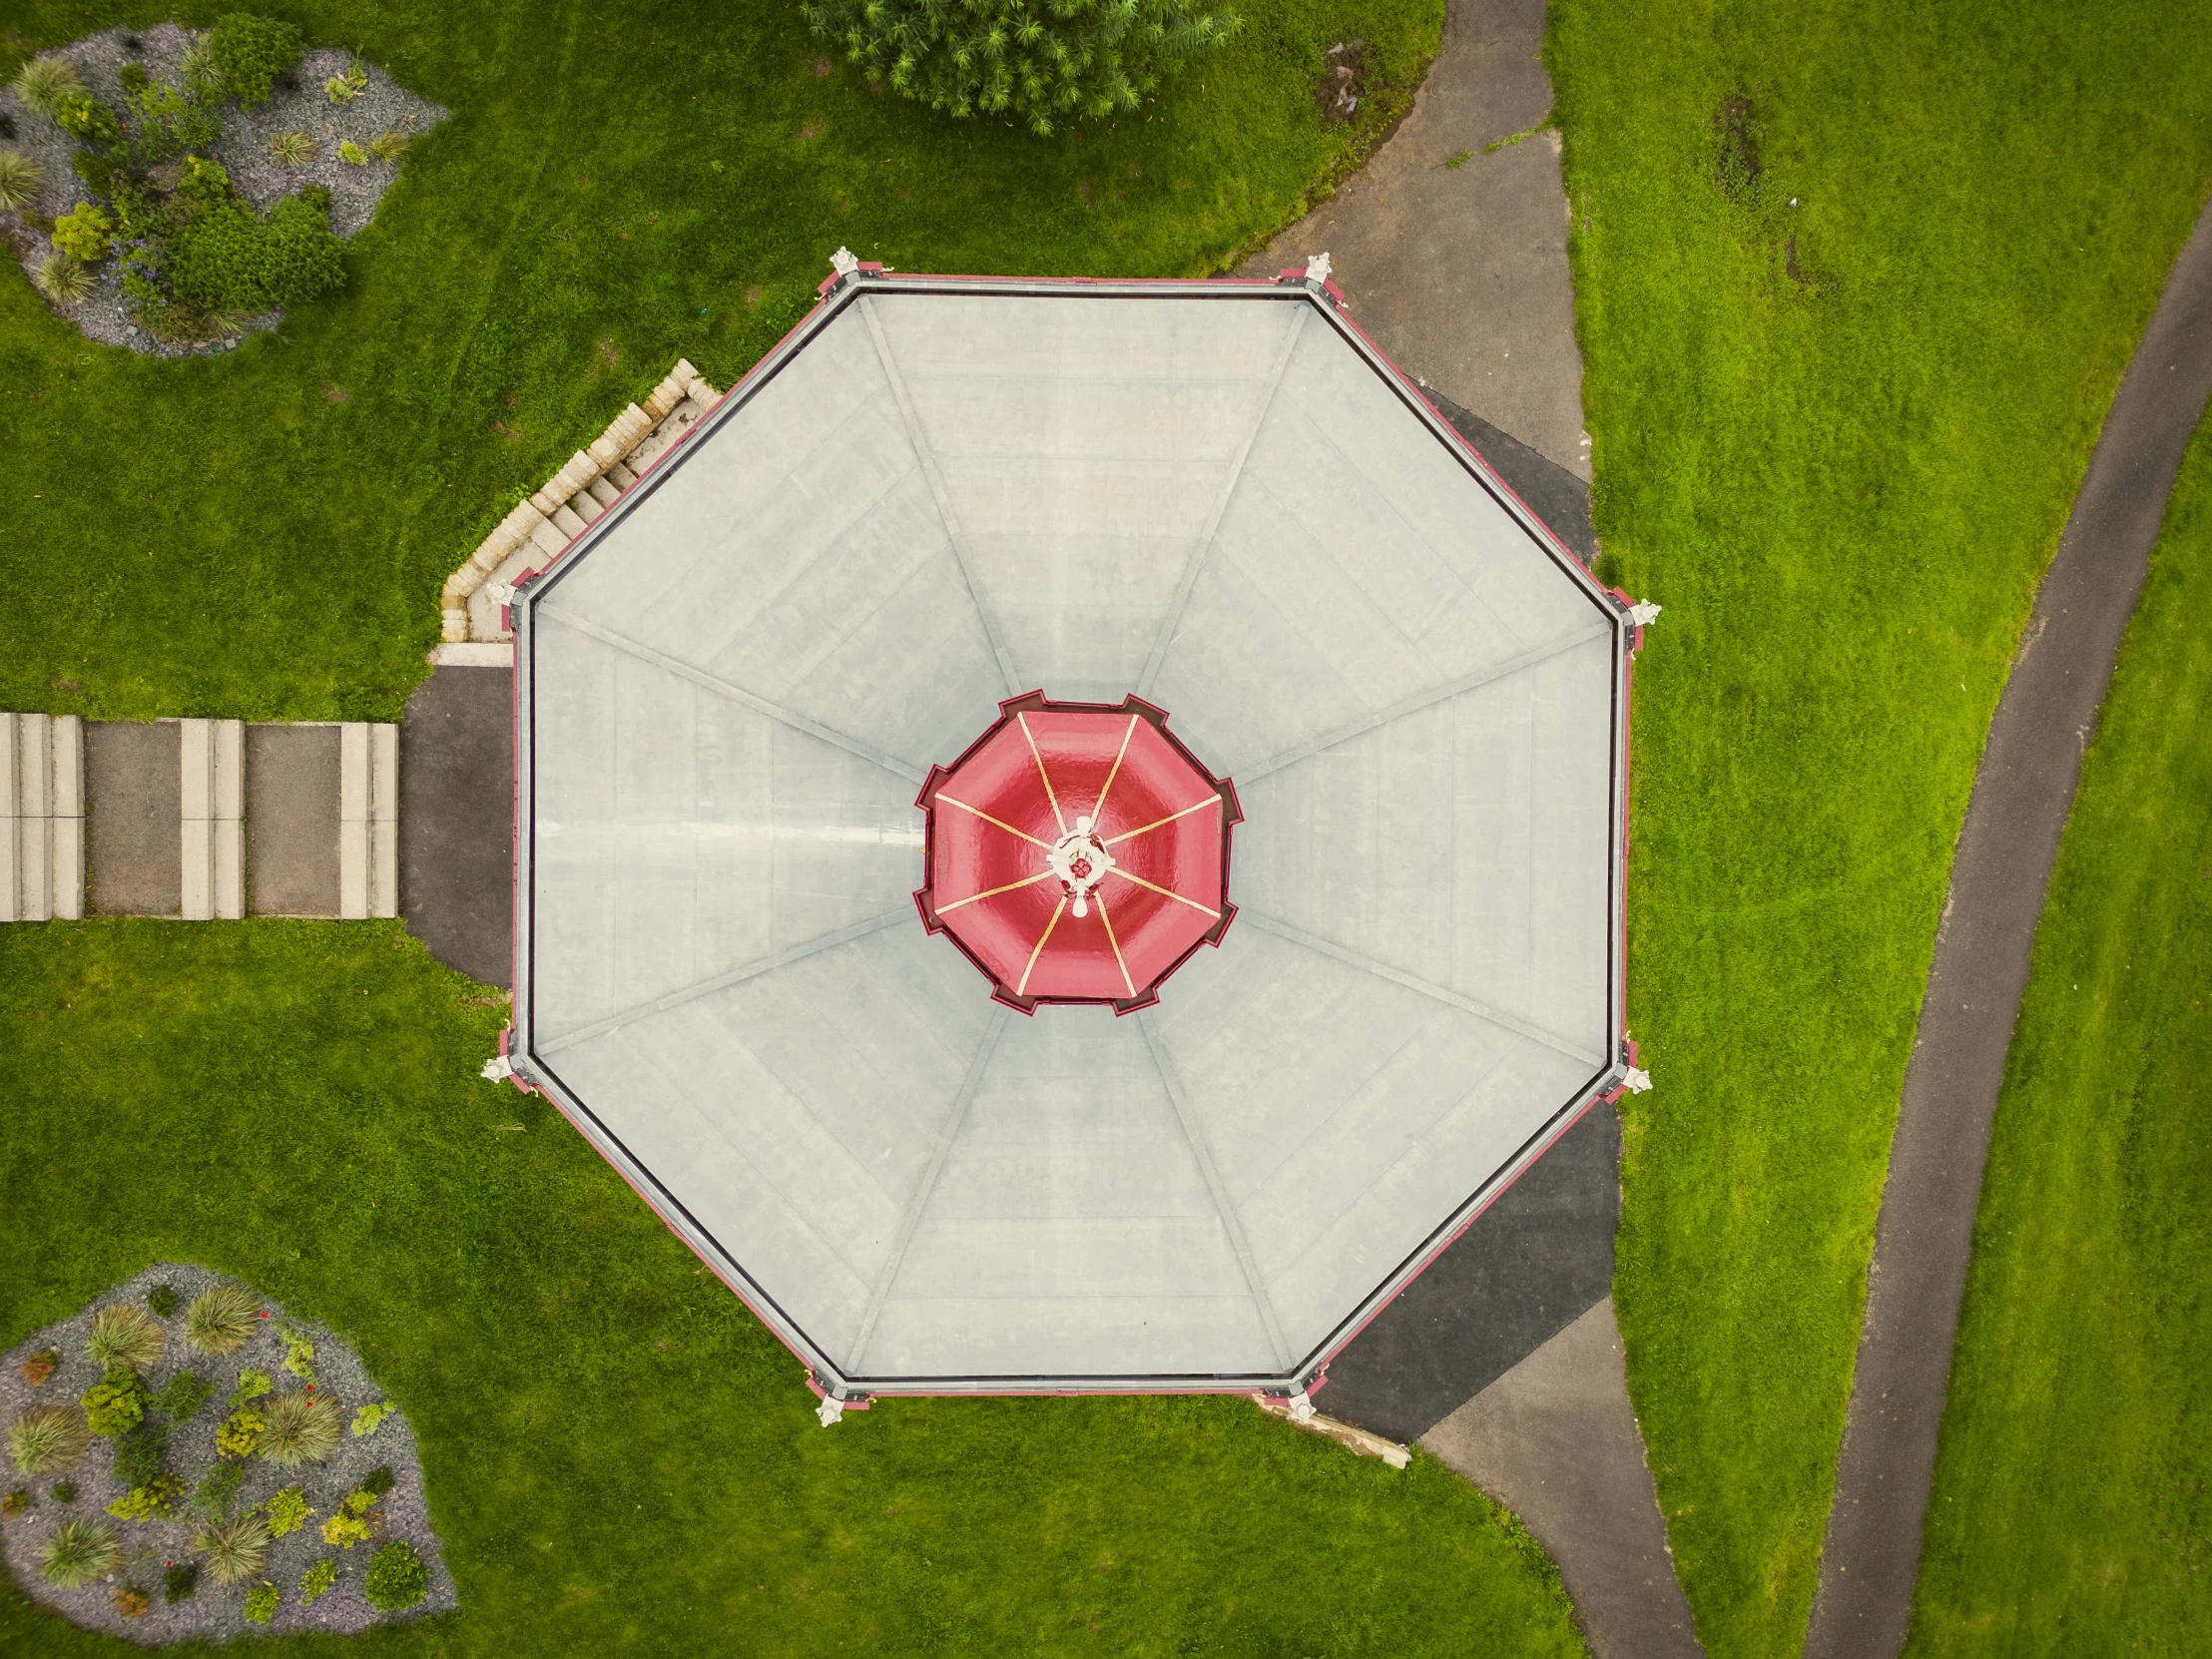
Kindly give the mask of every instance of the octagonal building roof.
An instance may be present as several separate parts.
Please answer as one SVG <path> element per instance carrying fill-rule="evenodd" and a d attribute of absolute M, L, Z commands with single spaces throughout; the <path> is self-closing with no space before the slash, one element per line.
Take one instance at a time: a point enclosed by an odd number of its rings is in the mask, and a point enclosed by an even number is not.
<path fill-rule="evenodd" d="M 811 316 L 556 561 L 517 586 L 518 768 L 515 1072 L 553 1101 L 840 1398 L 889 1391 L 1298 1387 L 1629 1066 L 1620 1017 L 1627 685 L 1636 624 L 1367 341 L 1322 281 L 1065 282 L 893 276 L 866 267 L 836 278 Z M 924 858 L 947 776 L 980 753 L 973 776 L 1033 818 L 960 843 L 969 937 L 946 925 L 951 862 Z M 1134 710 L 1178 752 L 1127 789 L 1099 764 Z M 1041 782 L 987 741 L 1023 709 L 1122 711 L 1019 728 Z M 1104 984 L 1094 1001 L 1010 995 L 1016 967 L 1053 952 L 1057 985 Z M 1166 914 L 1140 987 L 1112 926 Z M 1167 803 L 1182 846 L 1134 840 Z"/>

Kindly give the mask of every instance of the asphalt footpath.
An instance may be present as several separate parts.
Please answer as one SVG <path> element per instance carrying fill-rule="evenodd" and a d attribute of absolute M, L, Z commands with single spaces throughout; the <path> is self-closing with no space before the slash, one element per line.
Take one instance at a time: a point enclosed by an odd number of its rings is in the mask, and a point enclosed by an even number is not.
<path fill-rule="evenodd" d="M 433 957 L 482 983 L 511 987 L 513 792 L 512 673 L 507 667 L 438 667 L 412 694 L 401 716 L 399 743 L 399 845 L 401 916 Z"/>

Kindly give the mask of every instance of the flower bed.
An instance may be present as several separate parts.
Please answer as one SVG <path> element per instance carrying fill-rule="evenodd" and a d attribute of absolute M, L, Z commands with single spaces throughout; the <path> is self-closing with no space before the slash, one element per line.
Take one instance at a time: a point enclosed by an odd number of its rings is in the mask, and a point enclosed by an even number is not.
<path fill-rule="evenodd" d="M 144 1272 L 71 1319 L 40 1330 L 6 1356 L 0 1382 L 7 1463 L 0 1476 L 0 1546 L 25 1593 L 78 1623 L 150 1645 L 230 1636 L 250 1627 L 346 1631 L 456 1605 L 429 1520 L 414 1440 L 405 1419 L 342 1341 L 297 1319 L 238 1282 L 193 1266 L 163 1265 Z"/>

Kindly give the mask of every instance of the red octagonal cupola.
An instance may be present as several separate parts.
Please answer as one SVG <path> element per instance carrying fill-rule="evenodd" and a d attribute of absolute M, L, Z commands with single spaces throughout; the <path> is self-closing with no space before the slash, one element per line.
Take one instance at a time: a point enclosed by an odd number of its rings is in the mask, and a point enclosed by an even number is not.
<path fill-rule="evenodd" d="M 1168 729 L 1165 712 L 1131 695 L 1119 706 L 1051 702 L 1036 692 L 1002 703 L 1001 716 L 950 768 L 934 767 L 916 801 L 926 819 L 925 883 L 914 897 L 928 931 L 945 932 L 992 982 L 994 998 L 1027 1013 L 1041 1003 L 1104 1003 L 1127 1013 L 1158 1001 L 1158 986 L 1202 943 L 1219 943 L 1236 911 L 1227 898 L 1232 829 L 1242 818 L 1233 784 L 1212 775 Z"/>

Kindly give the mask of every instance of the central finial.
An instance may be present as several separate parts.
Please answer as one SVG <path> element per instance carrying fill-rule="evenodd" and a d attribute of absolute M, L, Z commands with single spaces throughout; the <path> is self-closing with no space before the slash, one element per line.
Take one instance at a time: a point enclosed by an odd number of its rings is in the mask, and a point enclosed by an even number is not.
<path fill-rule="evenodd" d="M 1060 838 L 1047 852 L 1046 862 L 1072 900 L 1072 914 L 1079 919 L 1088 916 L 1090 892 L 1115 868 L 1115 862 L 1095 830 L 1093 818 L 1080 815 L 1071 831 Z"/>

